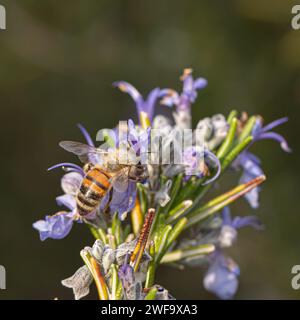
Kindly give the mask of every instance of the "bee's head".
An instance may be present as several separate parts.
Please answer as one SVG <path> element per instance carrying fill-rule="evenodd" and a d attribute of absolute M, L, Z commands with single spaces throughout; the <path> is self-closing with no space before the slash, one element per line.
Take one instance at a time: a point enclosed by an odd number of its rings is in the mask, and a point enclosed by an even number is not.
<path fill-rule="evenodd" d="M 147 167 L 146 165 L 138 164 L 135 166 L 131 167 L 129 175 L 129 178 L 136 181 L 141 182 L 145 181 L 149 176 L 148 172 Z"/>

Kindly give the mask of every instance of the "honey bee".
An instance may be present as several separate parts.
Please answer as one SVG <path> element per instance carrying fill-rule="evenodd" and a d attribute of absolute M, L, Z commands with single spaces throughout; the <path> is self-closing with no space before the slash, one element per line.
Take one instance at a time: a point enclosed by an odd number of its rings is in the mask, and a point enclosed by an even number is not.
<path fill-rule="evenodd" d="M 120 164 L 118 160 L 119 158 L 119 150 L 117 149 L 109 152 L 106 150 L 87 145 L 83 143 L 71 141 L 63 141 L 59 143 L 62 148 L 78 156 L 81 161 L 85 164 L 83 168 L 85 174 L 77 194 L 76 201 L 78 214 L 82 217 L 86 217 L 98 208 L 104 196 L 108 193 L 109 197 L 108 201 L 103 211 L 107 212 L 115 189 L 119 192 L 124 192 L 127 190 L 129 181 L 138 182 L 142 182 L 149 177 L 148 176 L 147 166 L 139 163 Z M 91 163 L 89 159 L 93 156 L 99 160 L 95 163 Z"/>

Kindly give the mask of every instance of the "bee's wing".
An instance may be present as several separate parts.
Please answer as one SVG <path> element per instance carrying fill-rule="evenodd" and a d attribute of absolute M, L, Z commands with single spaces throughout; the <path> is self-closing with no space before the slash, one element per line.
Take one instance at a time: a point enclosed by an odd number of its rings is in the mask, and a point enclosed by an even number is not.
<path fill-rule="evenodd" d="M 111 183 L 114 189 L 115 189 L 119 192 L 125 192 L 128 188 L 128 184 L 129 180 L 128 175 L 129 171 L 129 167 L 126 167 L 122 169 L 111 178 Z"/>
<path fill-rule="evenodd" d="M 106 150 L 97 148 L 83 143 L 71 141 L 61 141 L 59 144 L 62 148 L 69 152 L 73 153 L 78 156 L 80 160 L 84 163 L 90 162 L 89 156 L 94 154 L 104 158 L 108 153 Z"/>

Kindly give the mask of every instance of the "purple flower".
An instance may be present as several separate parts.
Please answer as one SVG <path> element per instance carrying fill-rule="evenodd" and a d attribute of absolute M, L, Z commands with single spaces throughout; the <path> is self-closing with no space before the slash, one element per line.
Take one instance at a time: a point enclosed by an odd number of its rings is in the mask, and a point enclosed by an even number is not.
<path fill-rule="evenodd" d="M 233 165 L 234 168 L 240 168 L 244 171 L 240 179 L 240 183 L 246 183 L 258 176 L 263 175 L 263 171 L 261 167 L 261 163 L 260 159 L 253 154 L 246 150 L 241 154 L 237 158 Z M 252 130 L 252 136 L 254 137 L 254 141 L 257 141 L 267 139 L 271 139 L 279 142 L 283 150 L 287 152 L 291 152 L 287 142 L 282 136 L 274 132 L 271 132 L 272 129 L 288 121 L 287 117 L 276 120 L 269 124 L 264 127 L 262 125 L 262 120 L 259 116 Z M 252 208 L 259 208 L 259 195 L 260 187 L 258 187 L 253 189 L 245 195 L 245 197 L 249 203 Z"/>
<path fill-rule="evenodd" d="M 205 289 L 219 297 L 221 299 L 231 299 L 235 294 L 238 288 L 238 278 L 240 271 L 238 266 L 231 258 L 223 256 L 223 255 L 220 251 L 216 251 L 211 257 L 210 265 L 204 277 L 203 282 Z"/>
<path fill-rule="evenodd" d="M 239 169 L 240 167 L 243 171 L 243 173 L 239 181 L 241 184 L 246 183 L 255 178 L 259 176 L 264 174 L 262 169 L 261 168 L 261 161 L 253 154 L 248 151 L 245 151 L 241 154 L 240 154 L 233 164 L 233 167 Z M 249 192 L 244 196 L 252 208 L 258 208 L 259 206 L 259 197 L 260 187 L 256 187 Z"/>
<path fill-rule="evenodd" d="M 152 121 L 154 114 L 154 110 L 157 100 L 162 96 L 160 88 L 156 88 L 151 91 L 145 100 L 144 100 L 142 96 L 137 89 L 130 84 L 124 81 L 118 81 L 113 83 L 113 86 L 118 87 L 120 90 L 129 94 L 135 102 L 138 114 L 139 115 L 143 112 L 147 114 L 150 121 Z"/>
<path fill-rule="evenodd" d="M 65 207 L 71 211 L 62 211 L 55 214 L 51 216 L 47 215 L 44 220 L 40 220 L 34 223 L 33 227 L 40 232 L 40 239 L 43 241 L 48 238 L 57 239 L 61 239 L 67 236 L 71 230 L 75 220 L 79 222 L 81 221 L 77 219 L 76 196 L 77 192 L 82 180 L 83 175 L 75 171 L 71 171 L 63 176 L 61 182 L 61 186 L 65 194 L 56 198 L 57 204 Z"/>
<path fill-rule="evenodd" d="M 262 230 L 263 226 L 260 220 L 255 216 L 250 216 L 240 217 L 238 216 L 232 219 L 229 206 L 228 206 L 223 209 L 222 214 L 222 221 L 223 221 L 222 225 L 218 239 L 218 245 L 221 247 L 230 247 L 237 238 L 237 230 L 246 226 L 250 226 L 257 230 Z"/>
<path fill-rule="evenodd" d="M 73 223 L 73 219 L 69 214 L 68 212 L 60 212 L 55 215 L 51 216 L 46 216 L 45 220 L 40 220 L 34 223 L 33 226 L 35 229 L 39 231 L 41 241 L 43 241 L 48 238 L 57 239 L 61 239 L 67 236 L 71 230 Z"/>
<path fill-rule="evenodd" d="M 148 152 L 148 148 L 150 141 L 151 129 L 150 127 L 145 130 L 142 129 L 138 130 L 133 121 L 131 120 L 132 119 L 128 120 L 128 141 L 130 145 L 136 154 L 136 156 L 143 156 Z"/>
<path fill-rule="evenodd" d="M 109 205 L 109 209 L 110 213 L 113 213 L 118 212 L 118 216 L 120 220 L 124 220 L 126 218 L 126 214 L 133 209 L 136 200 L 137 190 L 136 182 L 134 181 L 130 181 L 129 179 L 128 184 L 126 190 L 122 191 L 121 191 L 116 188 L 113 189 L 111 201 Z M 102 211 L 107 205 L 110 197 L 110 193 L 107 193 L 101 203 L 100 209 L 101 207 Z"/>
<path fill-rule="evenodd" d="M 183 153 L 183 162 L 186 167 L 185 172 L 188 180 L 193 174 L 200 178 L 205 177 L 208 173 L 209 168 L 217 168 L 215 175 L 211 178 L 207 180 L 204 184 L 210 183 L 217 179 L 220 173 L 221 167 L 219 159 L 212 152 L 207 149 L 199 148 L 192 146 L 186 148 Z"/>
<path fill-rule="evenodd" d="M 278 119 L 263 127 L 263 123 L 262 118 L 258 117 L 256 122 L 252 130 L 252 136 L 254 137 L 254 141 L 269 139 L 277 141 L 285 152 L 291 152 L 291 150 L 289 147 L 287 142 L 284 137 L 277 133 L 270 131 L 271 130 L 276 127 L 288 121 L 288 118 L 286 117 Z"/>
<path fill-rule="evenodd" d="M 127 259 L 126 257 L 125 262 L 120 268 L 118 272 L 119 280 L 120 278 L 123 287 L 125 291 L 131 287 L 135 281 L 134 271 L 132 267 L 128 264 L 127 263 Z"/>
<path fill-rule="evenodd" d="M 192 69 L 185 69 L 181 79 L 183 82 L 183 89 L 181 95 L 175 91 L 171 89 L 165 89 L 161 91 L 164 96 L 161 102 L 163 104 L 170 107 L 175 105 L 177 111 L 190 111 L 192 102 L 193 104 L 197 97 L 197 91 L 206 87 L 207 83 L 207 79 L 201 78 L 193 79 L 192 74 Z"/>

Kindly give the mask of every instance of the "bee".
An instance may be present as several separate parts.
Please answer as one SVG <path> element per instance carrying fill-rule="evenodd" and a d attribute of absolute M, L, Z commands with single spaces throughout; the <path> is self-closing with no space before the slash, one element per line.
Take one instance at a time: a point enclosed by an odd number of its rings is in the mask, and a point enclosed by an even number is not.
<path fill-rule="evenodd" d="M 63 141 L 59 143 L 62 148 L 78 156 L 79 158 L 84 164 L 83 168 L 85 175 L 82 181 L 76 197 L 76 202 L 78 214 L 82 217 L 86 217 L 95 211 L 99 206 L 105 195 L 108 194 L 108 200 L 103 211 L 106 213 L 113 197 L 114 190 L 120 192 L 124 192 L 127 190 L 129 181 L 138 182 L 144 182 L 148 177 L 147 166 L 140 163 L 134 164 L 134 162 L 126 164 L 120 164 L 118 160 L 120 153 L 118 149 L 109 152 L 106 150 L 87 145 L 83 143 L 71 141 Z M 93 163 L 90 160 L 91 158 L 96 159 Z"/>

